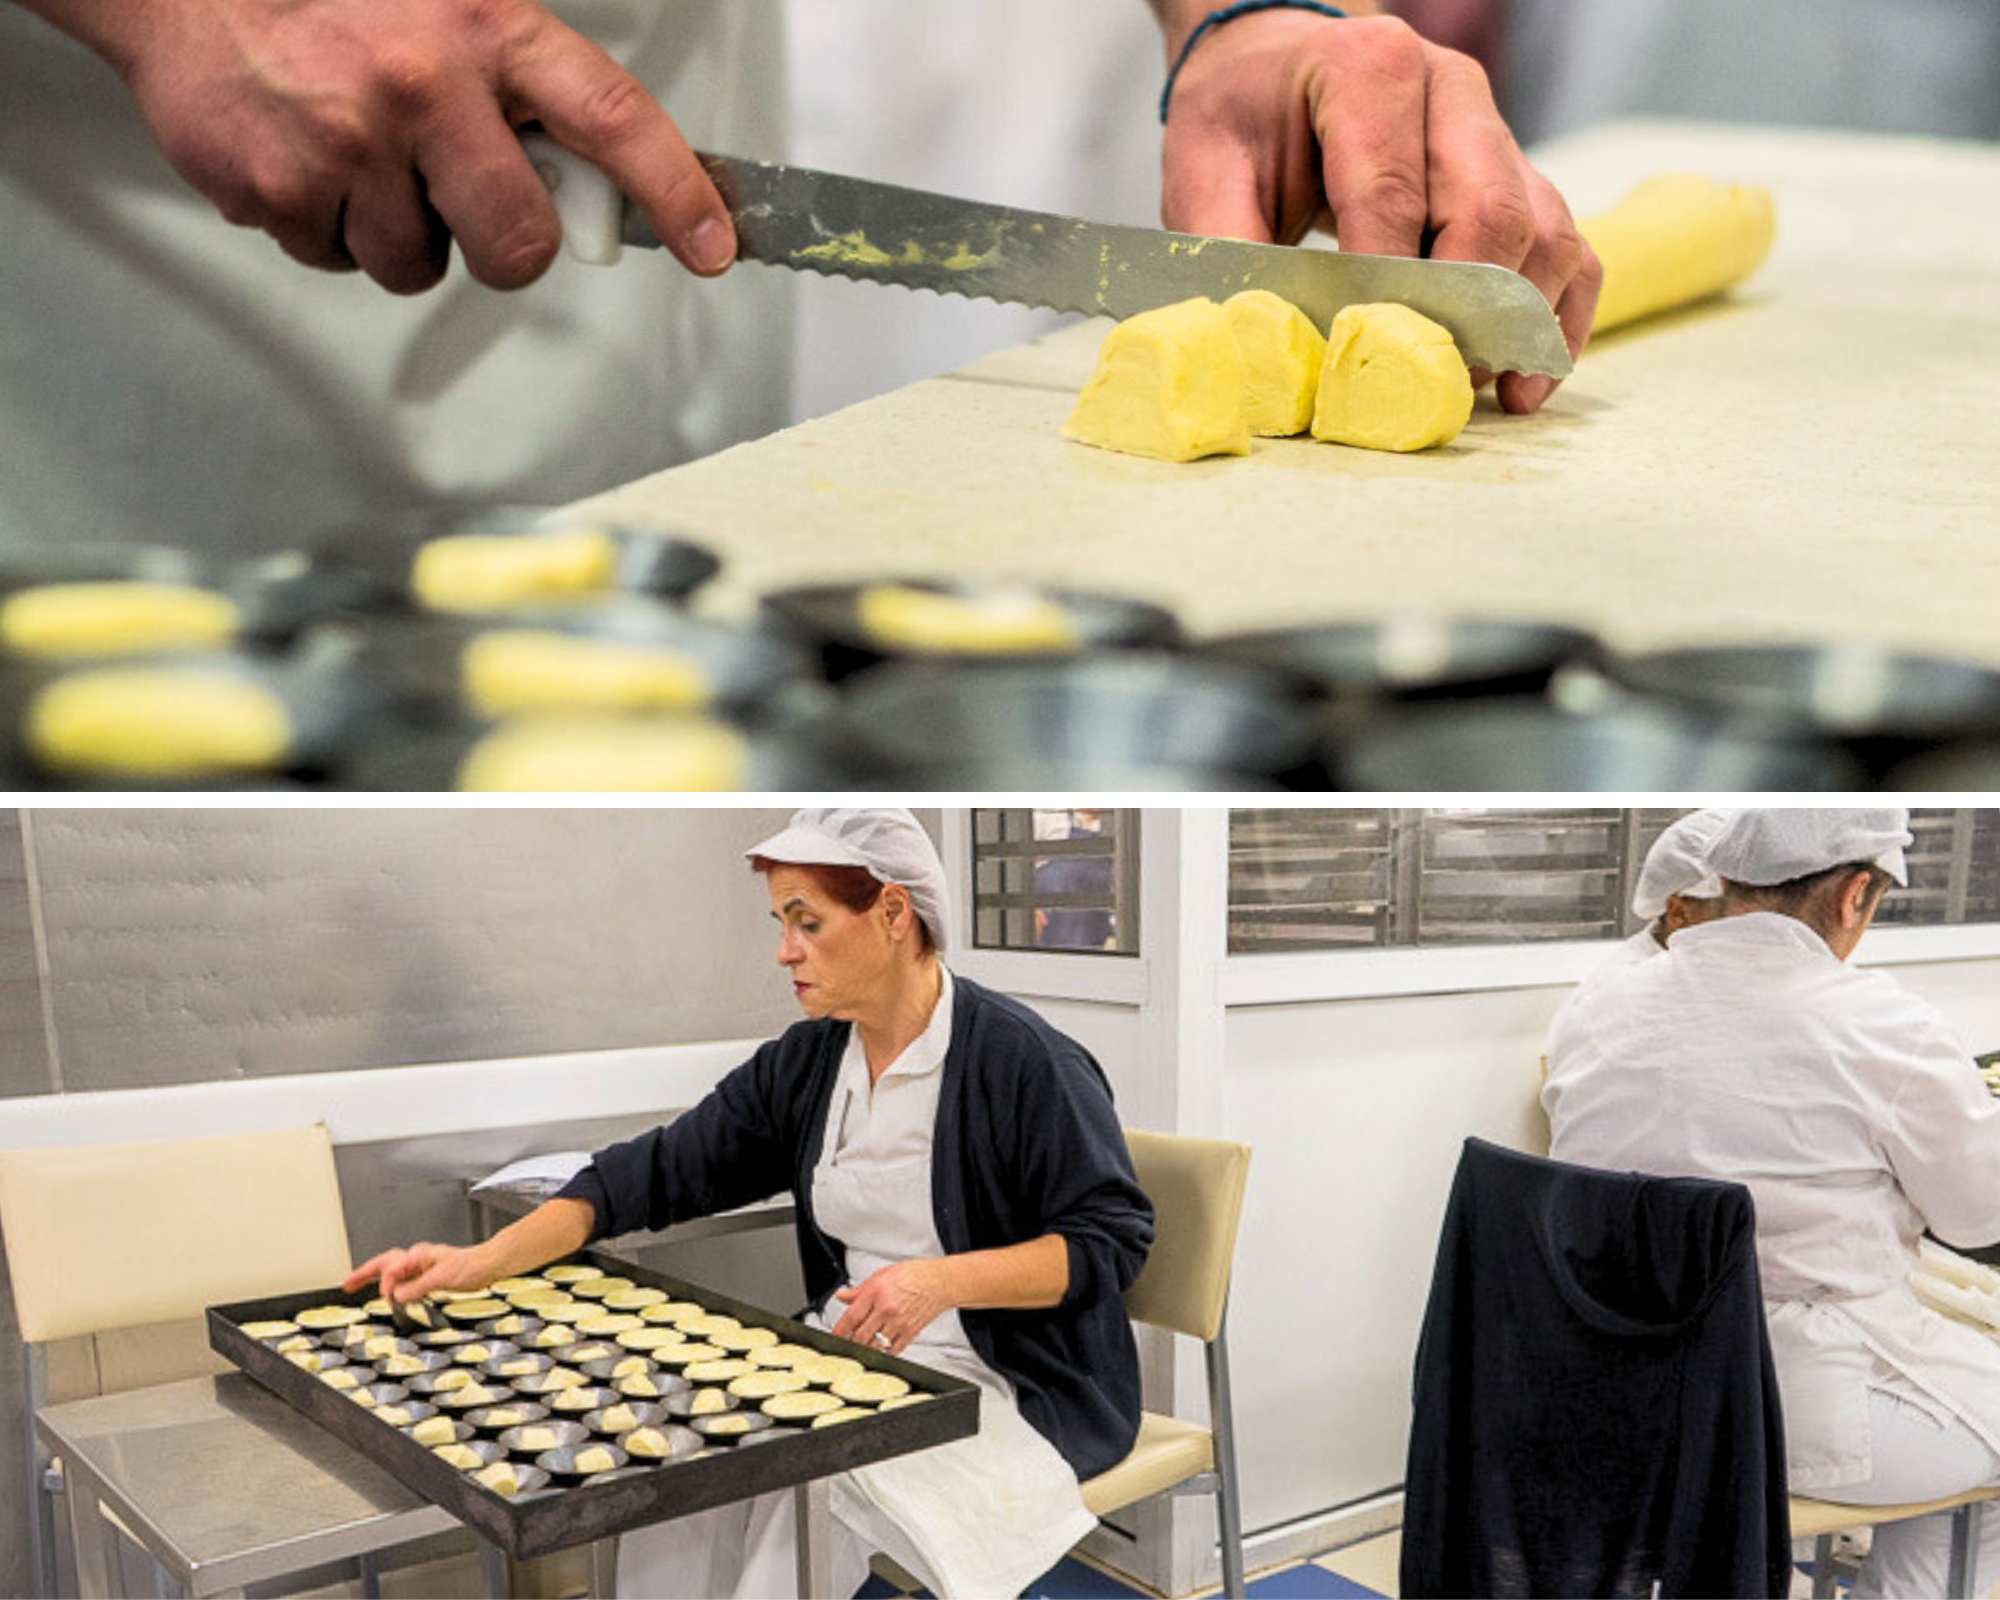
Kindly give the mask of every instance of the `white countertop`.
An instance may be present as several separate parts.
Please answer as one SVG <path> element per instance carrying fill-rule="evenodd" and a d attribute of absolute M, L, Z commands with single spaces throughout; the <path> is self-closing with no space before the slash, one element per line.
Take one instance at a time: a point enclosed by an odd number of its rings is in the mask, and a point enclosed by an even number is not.
<path fill-rule="evenodd" d="M 1780 237 L 1766 267 L 1734 296 L 1607 336 L 1539 417 L 1508 418 L 1487 397 L 1450 447 L 1406 458 L 1296 440 L 1258 441 L 1252 456 L 1173 466 L 1092 450 L 1058 436 L 1106 323 L 1081 323 L 1039 342 L 613 491 L 588 505 L 711 543 L 727 561 L 710 604 L 743 611 L 763 589 L 809 581 L 909 573 L 990 572 L 1127 592 L 1173 604 L 1196 633 L 1374 613 L 1408 606 L 1575 621 L 1625 645 L 1865 636 L 2000 663 L 1993 597 L 2000 594 L 2000 146 L 1693 123 L 1608 125 L 1545 147 L 1537 157 L 1583 216 L 1604 208 L 1641 176 L 1681 168 L 1775 192 Z"/>

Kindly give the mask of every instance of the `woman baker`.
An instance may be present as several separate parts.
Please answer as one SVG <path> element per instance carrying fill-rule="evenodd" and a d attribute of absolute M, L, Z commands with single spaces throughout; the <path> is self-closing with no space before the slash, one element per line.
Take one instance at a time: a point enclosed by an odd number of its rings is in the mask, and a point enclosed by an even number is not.
<path fill-rule="evenodd" d="M 1152 1208 L 1136 1182 L 1105 1077 L 1089 1052 L 1020 1005 L 953 974 L 942 964 L 947 925 L 943 864 L 907 810 L 810 808 L 750 853 L 781 929 L 777 953 L 806 1017 L 724 1078 L 703 1101 L 669 1125 L 600 1152 L 557 1197 L 482 1243 L 463 1248 L 422 1243 L 374 1257 L 351 1276 L 350 1290 L 377 1278 L 394 1299 L 480 1287 L 571 1253 L 595 1238 L 653 1229 L 789 1192 L 795 1201 L 801 1265 L 816 1327 L 969 1379 L 981 1388 L 981 1428 L 972 1438 L 843 1474 L 832 1482 L 835 1592 L 853 1593 L 873 1551 L 884 1551 L 940 1595 L 1019 1593 L 1094 1525 L 1078 1483 L 1118 1462 L 1132 1446 L 1139 1420 L 1138 1359 L 1120 1296 L 1142 1266 L 1152 1239 Z M 621 1594 L 778 1595 L 795 1585 L 793 1496 L 784 1492 L 625 1535 L 619 1561 Z"/>

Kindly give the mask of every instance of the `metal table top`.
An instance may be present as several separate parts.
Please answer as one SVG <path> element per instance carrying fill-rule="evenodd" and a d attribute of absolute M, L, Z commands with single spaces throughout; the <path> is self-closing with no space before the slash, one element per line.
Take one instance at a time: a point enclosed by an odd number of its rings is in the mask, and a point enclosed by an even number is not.
<path fill-rule="evenodd" d="M 39 1436 L 63 1459 L 71 1482 L 112 1509 L 191 1596 L 208 1596 L 458 1528 L 458 1519 L 423 1499 L 245 1375 L 230 1373 L 47 1406 L 34 1419 Z"/>

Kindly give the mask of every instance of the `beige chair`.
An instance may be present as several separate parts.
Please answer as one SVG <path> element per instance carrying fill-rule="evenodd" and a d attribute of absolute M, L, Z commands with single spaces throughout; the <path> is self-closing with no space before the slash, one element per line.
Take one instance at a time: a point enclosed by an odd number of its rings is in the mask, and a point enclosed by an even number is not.
<path fill-rule="evenodd" d="M 1991 1486 L 1928 1502 L 1866 1506 L 1832 1502 L 1794 1495 L 1789 1500 L 1792 1539 L 1814 1539 L 1813 1595 L 1819 1600 L 1828 1600 L 1835 1592 L 1833 1541 L 1837 1533 L 1949 1510 L 1954 1512 L 1946 1594 L 1954 1600 L 1966 1600 L 1975 1593 L 1977 1552 L 1983 1503 L 2000 1496 L 2000 1486 Z"/>
<path fill-rule="evenodd" d="M 199 1318 L 207 1305 L 338 1283 L 352 1265 L 331 1143 L 324 1126 L 274 1132 L 167 1142 L 0 1152 L 0 1233 L 4 1233 L 17 1321 L 26 1352 L 28 1449 L 36 1500 L 31 1539 L 42 1594 L 57 1593 L 54 1498 L 61 1476 L 36 1443 L 33 1418 L 49 1400 L 49 1347 L 59 1341 L 88 1340 L 95 1388 L 107 1387 L 98 1355 L 106 1334 Z M 213 1372 L 217 1363 L 204 1352 L 189 1364 Z M 99 1539 L 101 1528 L 80 1529 L 84 1538 Z"/>
<path fill-rule="evenodd" d="M 1163 1492 L 1215 1494 L 1224 1594 L 1236 1598 L 1244 1594 L 1244 1565 L 1225 1335 L 1226 1305 L 1250 1154 L 1248 1147 L 1219 1141 L 1130 1131 L 1126 1136 L 1138 1179 L 1156 1209 L 1156 1238 L 1146 1266 L 1124 1296 L 1131 1319 L 1203 1341 L 1210 1415 L 1207 1425 L 1151 1412 L 1143 1412 L 1137 1443 L 1124 1461 L 1081 1486 L 1086 1507 L 1099 1516 Z"/>

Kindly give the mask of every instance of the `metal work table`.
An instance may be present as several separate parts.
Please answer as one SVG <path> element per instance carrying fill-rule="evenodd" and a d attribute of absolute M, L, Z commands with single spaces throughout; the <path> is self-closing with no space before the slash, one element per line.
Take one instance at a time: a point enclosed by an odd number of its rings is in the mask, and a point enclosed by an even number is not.
<path fill-rule="evenodd" d="M 461 1528 L 456 1518 L 427 1502 L 245 1375 L 229 1373 L 52 1405 L 39 1411 L 34 1424 L 45 1445 L 65 1462 L 65 1492 L 81 1591 L 86 1596 L 120 1594 L 124 1582 L 114 1532 L 99 1513 L 105 1507 L 139 1540 L 172 1590 L 194 1597 L 212 1596 Z"/>

